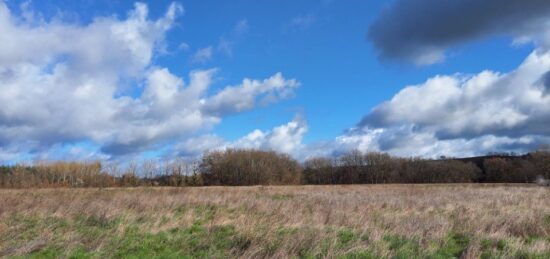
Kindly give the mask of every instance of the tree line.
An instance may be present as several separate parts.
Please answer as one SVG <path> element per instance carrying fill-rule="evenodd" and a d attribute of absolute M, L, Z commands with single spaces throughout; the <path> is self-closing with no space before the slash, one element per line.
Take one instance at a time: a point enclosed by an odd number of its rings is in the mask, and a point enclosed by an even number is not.
<path fill-rule="evenodd" d="M 92 187 L 175 186 L 198 186 L 221 185 L 235 186 L 248 185 L 346 184 L 420 183 L 534 183 L 538 178 L 550 180 L 550 151 L 538 151 L 523 155 L 505 154 L 492 154 L 487 156 L 468 158 L 448 158 L 432 159 L 395 157 L 388 154 L 374 152 L 364 153 L 356 150 L 348 152 L 338 157 L 319 157 L 308 159 L 301 163 L 287 155 L 269 151 L 237 149 L 223 150 L 205 153 L 200 160 L 192 161 L 180 159 L 164 163 L 145 161 L 139 164 L 131 162 L 124 166 L 112 163 L 104 164 L 97 161 L 91 162 L 37 162 L 30 165 L 22 165 L 0 166 L 0 188 Z"/>
<path fill-rule="evenodd" d="M 353 151 L 336 158 L 315 158 L 305 161 L 303 168 L 303 182 L 309 184 L 369 184 L 392 183 L 534 183 L 539 176 L 550 180 L 550 153 L 541 151 L 519 156 L 506 154 L 497 154 L 479 157 L 457 159 L 453 158 L 430 159 L 393 157 L 387 154 L 373 152 L 364 154 L 358 151 Z"/>

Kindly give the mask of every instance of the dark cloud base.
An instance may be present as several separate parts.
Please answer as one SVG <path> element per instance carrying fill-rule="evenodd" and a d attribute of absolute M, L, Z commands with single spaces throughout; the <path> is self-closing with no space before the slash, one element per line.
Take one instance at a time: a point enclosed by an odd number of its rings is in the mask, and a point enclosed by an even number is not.
<path fill-rule="evenodd" d="M 440 53 L 450 46 L 474 39 L 501 34 L 518 35 L 530 30 L 536 29 L 540 26 L 542 21 L 550 17 L 550 1 L 546 0 L 450 0 L 443 1 L 438 0 L 395 0 L 393 4 L 382 11 L 369 29 L 368 36 L 378 51 L 381 58 L 386 59 L 414 61 L 428 55 Z"/>

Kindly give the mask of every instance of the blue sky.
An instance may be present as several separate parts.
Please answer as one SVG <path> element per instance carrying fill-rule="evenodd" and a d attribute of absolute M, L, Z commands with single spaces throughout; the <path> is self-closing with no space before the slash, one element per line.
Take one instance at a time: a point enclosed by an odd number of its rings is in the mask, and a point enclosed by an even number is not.
<path fill-rule="evenodd" d="M 7 1 L 0 16 L 16 36 L 14 42 L 25 52 L 32 52 L 37 48 L 18 37 L 26 31 L 38 41 L 65 37 L 70 41 L 89 36 L 82 46 L 62 41 L 38 47 L 38 59 L 0 53 L 0 70 L 26 65 L 38 68 L 36 75 L 21 68 L 14 78 L 0 77 L 0 89 L 13 89 L 26 82 L 32 91 L 43 88 L 46 92 L 59 88 L 63 93 L 87 86 L 89 107 L 76 114 L 70 105 L 37 104 L 37 111 L 8 111 L 0 119 L 6 130 L 0 133 L 0 161 L 15 161 L 39 158 L 50 159 L 125 159 L 129 157 L 168 157 L 196 155 L 205 150 L 232 147 L 252 147 L 287 152 L 301 159 L 316 155 L 328 155 L 355 148 L 365 151 L 383 151 L 405 156 L 472 155 L 490 151 L 527 151 L 547 142 L 548 134 L 543 130 L 522 130 L 546 122 L 546 110 L 540 107 L 549 99 L 543 96 L 536 103 L 526 104 L 521 100 L 499 103 L 508 97 L 495 96 L 489 107 L 470 101 L 455 100 L 444 107 L 467 107 L 449 109 L 449 118 L 459 113 L 464 117 L 471 111 L 488 110 L 488 117 L 504 117 L 493 124 L 487 125 L 473 121 L 463 122 L 472 128 L 450 123 L 403 117 L 397 107 L 410 107 L 402 103 L 389 101 L 409 86 L 424 90 L 416 102 L 438 103 L 438 93 L 426 86 L 430 79 L 445 75 L 457 81 L 440 82 L 462 90 L 467 89 L 467 82 L 483 71 L 490 71 L 497 78 L 494 88 L 513 94 L 503 82 L 528 62 L 527 57 L 546 46 L 536 36 L 545 33 L 545 28 L 530 26 L 528 30 L 482 27 L 477 34 L 460 35 L 463 31 L 449 25 L 449 41 L 431 42 L 427 38 L 414 46 L 405 36 L 370 34 L 376 22 L 383 31 L 393 32 L 385 19 L 410 21 L 400 15 L 399 7 L 412 1 L 341 1 L 337 0 L 295 1 L 154 1 L 141 4 L 148 12 L 133 31 L 125 31 L 132 41 L 124 41 L 118 50 L 111 50 L 110 44 L 120 44 L 107 36 L 117 24 L 130 21 L 138 8 L 133 1 Z M 168 108 L 143 98 L 156 70 L 160 86 L 170 78 L 177 89 L 185 89 L 191 82 L 189 72 L 213 70 L 208 88 L 191 105 L 185 102 L 191 97 L 180 97 Z M 216 99 L 215 95 L 230 87 L 239 87 L 245 78 L 264 80 L 280 72 L 286 82 L 282 88 L 260 87 L 252 94 L 252 103 Z M 412 53 L 427 46 L 439 49 L 444 57 L 427 64 L 408 57 L 384 57 L 386 50 L 375 43 L 389 38 L 402 40 L 397 45 L 410 46 Z M 105 100 L 105 107 L 116 101 L 111 110 L 105 110 L 105 119 L 94 112 L 93 102 L 110 94 L 114 100 Z M 50 77 L 68 86 L 62 89 L 54 85 L 46 87 L 39 82 Z M 105 125 L 103 129 L 80 129 L 87 117 L 97 125 Z M 528 72 L 535 89 L 543 71 Z M 460 20 L 438 21 L 420 13 L 428 23 L 456 23 Z M 521 107 L 496 116 L 493 111 L 503 110 L 498 107 Z M 473 1 L 464 1 L 465 8 L 484 9 Z M 418 144 L 416 148 L 389 142 L 396 140 Z M 125 44 L 141 47 L 126 56 Z M 197 114 L 204 121 L 195 125 L 188 118 Z M 70 73 L 57 73 L 56 66 L 67 66 Z M 61 121 L 48 127 L 38 126 L 42 121 Z M 426 114 L 442 108 L 433 106 L 420 111 Z M 132 106 L 120 96 L 141 101 Z M 428 35 L 431 28 L 420 28 L 418 35 Z M 416 5 L 431 6 L 432 0 L 421 0 Z M 34 121 L 45 109 L 52 112 Z M 165 19 L 166 27 L 152 25 Z M 37 94 L 27 99 L 51 97 Z M 153 127 L 164 123 L 171 125 L 160 129 Z M 509 12 L 494 18 L 513 17 Z M 519 23 L 531 25 L 528 17 Z M 207 102 L 222 102 L 214 108 Z M 121 119 L 129 111 L 137 114 Z M 535 17 L 547 19 L 543 14 L 534 13 Z M 103 90 L 103 82 L 113 85 Z M 168 13 L 171 7 L 175 12 L 172 18 Z M 196 105 L 212 107 L 192 109 Z M 519 119 L 509 123 L 506 117 Z M 410 30 L 417 30 L 409 21 Z M 114 65 L 109 71 L 104 65 Z M 148 141 L 138 141 L 140 135 Z M 10 107 L 22 105 L 14 102 Z"/>

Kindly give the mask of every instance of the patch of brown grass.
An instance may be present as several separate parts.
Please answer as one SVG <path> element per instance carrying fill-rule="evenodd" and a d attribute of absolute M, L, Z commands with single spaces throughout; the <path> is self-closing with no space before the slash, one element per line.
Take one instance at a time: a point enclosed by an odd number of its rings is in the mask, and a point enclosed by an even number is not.
<path fill-rule="evenodd" d="M 290 257 L 321 249 L 323 256 L 333 257 L 356 251 L 368 249 L 383 257 L 395 255 L 384 242 L 384 238 L 392 235 L 418 241 L 423 250 L 432 250 L 434 241 L 443 240 L 451 233 L 461 233 L 472 238 L 463 257 L 479 257 L 482 252 L 483 240 L 505 240 L 507 246 L 501 255 L 511 255 L 519 250 L 529 253 L 542 253 L 550 251 L 550 189 L 525 185 L 472 185 L 360 185 L 338 186 L 274 186 L 226 187 L 145 188 L 77 189 L 0 190 L 0 254 L 20 253 L 44 246 L 44 240 L 66 243 L 67 247 L 83 245 L 92 250 L 100 250 L 108 241 L 108 237 L 94 237 L 90 241 L 71 228 L 51 227 L 37 229 L 34 237 L 20 237 L 24 225 L 18 219 L 34 219 L 45 220 L 49 218 L 71 221 L 80 218 L 92 218 L 100 223 L 118 219 L 114 234 L 122 234 L 130 226 L 137 226 L 144 232 L 156 233 L 179 227 L 187 227 L 199 220 L 208 228 L 223 225 L 232 225 L 251 242 L 238 253 L 244 257 Z M 338 244 L 337 232 L 342 229 L 357 233 L 357 237 L 344 246 Z M 61 233 L 63 238 L 51 236 Z"/>

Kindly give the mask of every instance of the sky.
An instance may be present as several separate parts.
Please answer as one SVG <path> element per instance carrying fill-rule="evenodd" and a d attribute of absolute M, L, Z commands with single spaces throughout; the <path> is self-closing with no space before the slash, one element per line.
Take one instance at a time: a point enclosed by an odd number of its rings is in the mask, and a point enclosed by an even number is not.
<path fill-rule="evenodd" d="M 197 157 L 206 151 L 234 148 L 252 148 L 286 153 L 301 161 L 316 156 L 334 156 L 355 149 L 365 152 L 383 152 L 406 157 L 472 156 L 495 152 L 528 152 L 550 144 L 550 4 L 545 0 L 448 0 L 394 0 L 214 1 L 154 1 L 148 2 L 91 0 L 24 1 L 0 0 L 0 163 L 40 160 L 91 160 L 124 161 L 140 159 L 168 160 L 177 157 Z"/>

